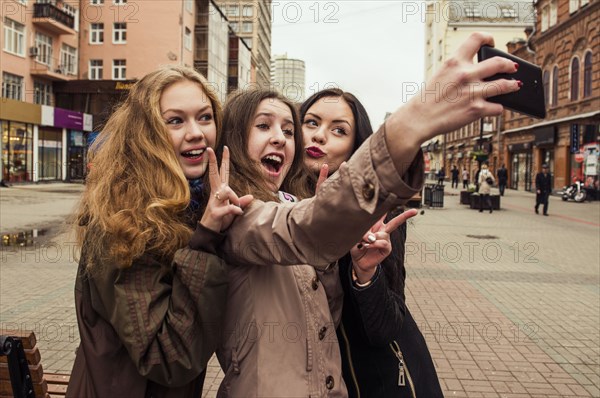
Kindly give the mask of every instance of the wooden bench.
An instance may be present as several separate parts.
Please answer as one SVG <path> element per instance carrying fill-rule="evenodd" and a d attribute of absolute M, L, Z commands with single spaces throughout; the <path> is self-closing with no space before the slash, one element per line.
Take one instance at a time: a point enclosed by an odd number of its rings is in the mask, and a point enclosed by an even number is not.
<path fill-rule="evenodd" d="M 41 355 L 37 345 L 37 340 L 34 332 L 30 330 L 8 330 L 0 329 L 0 335 L 5 336 L 9 336 L 20 339 L 22 343 L 30 374 L 34 392 L 36 397 L 50 398 L 55 397 L 65 397 L 66 391 L 70 376 L 69 374 L 58 374 L 44 373 L 41 361 Z M 13 398 L 13 394 L 9 370 L 6 356 L 0 356 L 0 398 Z"/>

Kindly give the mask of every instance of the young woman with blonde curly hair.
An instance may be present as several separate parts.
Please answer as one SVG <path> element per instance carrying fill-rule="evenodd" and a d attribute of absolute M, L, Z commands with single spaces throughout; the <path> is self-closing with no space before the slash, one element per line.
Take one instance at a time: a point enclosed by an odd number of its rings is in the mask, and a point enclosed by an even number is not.
<path fill-rule="evenodd" d="M 173 397 L 200 396 L 205 367 L 216 347 L 221 326 L 227 285 L 221 262 L 218 258 L 187 248 L 197 223 L 199 206 L 202 200 L 202 180 L 207 167 L 206 148 L 216 146 L 221 120 L 221 106 L 214 93 L 209 90 L 206 79 L 192 69 L 170 66 L 148 74 L 133 86 L 126 100 L 115 110 L 90 151 L 91 169 L 77 214 L 78 241 L 82 249 L 75 290 L 76 309 L 81 342 L 78 349 L 67 393 L 70 397 Z M 232 194 L 231 202 L 240 203 L 239 199 Z"/>

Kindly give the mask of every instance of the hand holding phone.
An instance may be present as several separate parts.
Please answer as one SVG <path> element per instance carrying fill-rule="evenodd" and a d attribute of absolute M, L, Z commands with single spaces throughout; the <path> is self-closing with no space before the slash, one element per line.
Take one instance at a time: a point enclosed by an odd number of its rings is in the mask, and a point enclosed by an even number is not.
<path fill-rule="evenodd" d="M 497 74 L 485 79 L 485 81 L 491 81 L 499 79 L 518 80 L 524 84 L 519 91 L 511 93 L 489 97 L 488 101 L 500 104 L 509 109 L 538 118 L 546 118 L 546 113 L 544 92 L 541 68 L 518 57 L 511 55 L 489 46 L 482 46 L 478 52 L 478 62 L 497 56 L 503 57 L 511 60 L 519 65 L 517 72 Z"/>

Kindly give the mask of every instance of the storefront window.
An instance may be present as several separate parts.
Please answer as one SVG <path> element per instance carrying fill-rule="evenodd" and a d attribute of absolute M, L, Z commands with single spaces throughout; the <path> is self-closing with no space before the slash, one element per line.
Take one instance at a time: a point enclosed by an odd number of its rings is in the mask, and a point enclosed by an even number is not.
<path fill-rule="evenodd" d="M 32 126 L 24 123 L 3 121 L 1 122 L 2 136 L 2 177 L 5 181 L 18 182 L 31 181 L 32 177 L 33 149 L 33 130 Z"/>
<path fill-rule="evenodd" d="M 523 153 L 514 153 L 512 156 L 511 181 L 510 188 L 520 190 L 532 191 L 533 188 L 532 183 L 532 152 L 525 152 Z"/>
<path fill-rule="evenodd" d="M 83 180 L 85 176 L 84 160 L 86 147 L 85 142 L 84 133 L 80 131 L 69 131 L 68 162 L 68 180 Z"/>
<path fill-rule="evenodd" d="M 39 180 L 62 180 L 62 131 L 53 129 L 40 128 L 39 133 L 39 143 L 38 148 L 40 168 L 39 173 Z"/>

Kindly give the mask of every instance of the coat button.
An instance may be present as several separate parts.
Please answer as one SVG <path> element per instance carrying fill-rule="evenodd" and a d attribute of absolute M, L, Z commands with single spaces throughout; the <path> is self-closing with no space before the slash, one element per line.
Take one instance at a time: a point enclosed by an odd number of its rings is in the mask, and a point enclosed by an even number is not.
<path fill-rule="evenodd" d="M 318 278 L 316 277 L 315 276 L 312 280 L 312 284 L 311 285 L 313 290 L 317 290 L 319 286 L 318 282 Z"/>
<path fill-rule="evenodd" d="M 334 378 L 330 375 L 331 376 L 327 376 L 325 381 L 327 389 L 331 390 L 332 389 L 333 389 L 335 385 L 334 380 Z"/>
<path fill-rule="evenodd" d="M 375 188 L 373 184 L 369 182 L 366 182 L 363 187 L 362 190 L 363 197 L 368 201 L 370 201 L 374 198 L 375 194 Z"/>
<path fill-rule="evenodd" d="M 323 340 L 325 338 L 327 330 L 327 327 L 322 327 L 319 332 L 319 340 Z"/>

